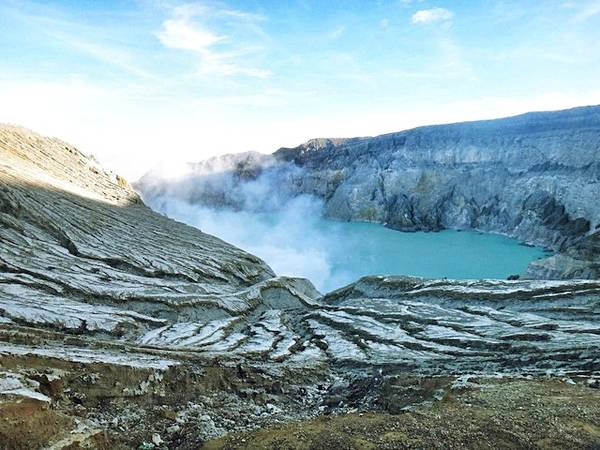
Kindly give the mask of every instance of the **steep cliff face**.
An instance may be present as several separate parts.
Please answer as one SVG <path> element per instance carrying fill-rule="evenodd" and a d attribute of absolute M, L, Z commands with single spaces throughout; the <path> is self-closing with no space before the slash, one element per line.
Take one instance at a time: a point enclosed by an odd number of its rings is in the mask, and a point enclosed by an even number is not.
<path fill-rule="evenodd" d="M 382 136 L 338 141 L 311 141 L 295 149 L 282 149 L 273 154 L 277 159 L 291 161 L 308 170 L 299 184 L 300 190 L 322 196 L 326 200 L 327 213 L 333 217 L 351 220 L 374 220 L 402 230 L 437 230 L 443 228 L 472 228 L 505 233 L 526 241 L 559 249 L 581 237 L 598 224 L 600 217 L 600 205 L 594 199 L 600 198 L 600 107 L 588 107 L 551 113 L 532 113 L 506 119 L 427 127 Z"/>
<path fill-rule="evenodd" d="M 425 127 L 374 137 L 346 139 L 315 139 L 295 148 L 283 148 L 268 156 L 252 154 L 231 155 L 190 166 L 187 176 L 175 182 L 162 182 L 151 176 L 143 177 L 137 186 L 145 196 L 165 195 L 178 196 L 184 183 L 194 202 L 221 207 L 247 208 L 246 193 L 249 189 L 255 195 L 251 207 L 272 207 L 274 198 L 283 201 L 290 196 L 310 194 L 323 200 L 326 215 L 335 219 L 379 222 L 403 231 L 436 230 L 447 228 L 470 229 L 504 233 L 525 242 L 563 251 L 591 233 L 600 222 L 600 107 L 595 106 L 554 112 L 534 113 L 503 119 Z M 216 165 L 220 167 L 219 175 L 209 170 Z M 257 194 L 262 195 L 263 204 L 256 200 Z"/>

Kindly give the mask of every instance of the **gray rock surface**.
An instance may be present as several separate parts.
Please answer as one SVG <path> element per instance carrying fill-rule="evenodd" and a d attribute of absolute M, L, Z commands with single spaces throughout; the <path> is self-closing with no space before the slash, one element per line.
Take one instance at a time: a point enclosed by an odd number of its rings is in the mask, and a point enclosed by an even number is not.
<path fill-rule="evenodd" d="M 263 261 L 218 239 L 156 213 L 146 207 L 125 181 L 99 168 L 95 162 L 67 144 L 19 128 L 2 126 L 0 132 L 0 379 L 7 381 L 0 388 L 0 414 L 17 419 L 0 424 L 0 440 L 13 448 L 36 448 L 36 441 L 66 449 L 76 441 L 92 448 L 136 448 L 157 434 L 172 447 L 195 448 L 204 440 L 230 432 L 318 415 L 324 411 L 343 411 L 352 404 L 368 409 L 377 404 L 369 390 L 384 377 L 453 377 L 466 374 L 589 377 L 600 371 L 600 284 L 596 281 L 463 281 L 368 277 L 323 297 L 308 280 L 276 276 Z M 243 173 L 255 180 L 270 157 L 251 157 Z M 279 162 L 270 171 L 284 178 L 293 172 L 278 173 Z M 347 391 L 338 386 L 362 386 Z M 97 443 L 109 435 L 110 442 Z"/>
<path fill-rule="evenodd" d="M 35 298 L 51 300 L 55 298 L 117 306 L 129 301 L 149 304 L 165 311 L 201 299 L 208 308 L 213 302 L 220 308 L 227 303 L 227 295 L 247 288 L 274 275 L 270 268 L 257 258 L 198 230 L 159 215 L 143 205 L 136 193 L 122 179 L 103 171 L 95 162 L 67 144 L 15 128 L 3 127 L 0 131 L 0 286 L 4 298 L 12 296 L 26 302 L 28 293 L 35 292 Z"/>
<path fill-rule="evenodd" d="M 506 234 L 524 242 L 562 251 L 589 235 L 600 223 L 600 105 L 553 112 L 531 113 L 504 119 L 424 127 L 380 136 L 348 139 L 314 139 L 294 148 L 281 148 L 272 155 L 244 154 L 230 155 L 191 165 L 187 176 L 176 181 L 163 181 L 153 173 L 143 177 L 136 186 L 148 198 L 166 195 L 173 197 L 185 195 L 186 200 L 209 206 L 241 208 L 270 208 L 294 195 L 309 194 L 323 200 L 326 215 L 335 219 L 379 222 L 403 231 L 440 230 L 445 228 L 472 229 Z M 560 270 L 567 263 L 563 262 L 547 270 L 532 269 L 528 274 L 548 277 L 593 276 L 594 270 Z M 246 200 L 252 194 L 252 204 Z"/>
<path fill-rule="evenodd" d="M 16 128 L 1 128 L 0 212 L 0 326 L 11 328 L 23 326 L 127 343 L 143 353 L 145 348 L 192 351 L 222 358 L 257 357 L 271 361 L 305 366 L 334 361 L 348 361 L 355 365 L 405 365 L 415 368 L 458 366 L 455 356 L 464 355 L 463 364 L 473 371 L 492 360 L 496 370 L 510 368 L 515 357 L 523 361 L 519 370 L 538 370 L 537 360 L 523 357 L 528 352 L 541 353 L 545 369 L 561 362 L 553 357 L 564 352 L 581 362 L 567 365 L 572 369 L 590 363 L 574 344 L 580 340 L 585 348 L 595 348 L 600 329 L 593 319 L 598 303 L 594 296 L 599 288 L 596 282 L 483 282 L 433 281 L 409 278 L 369 278 L 322 297 L 307 280 L 276 276 L 262 261 L 220 240 L 147 209 L 124 181 L 119 181 L 69 145 Z M 74 349 L 76 360 L 90 353 Z M 573 308 L 573 313 L 563 317 L 562 309 Z"/>
<path fill-rule="evenodd" d="M 547 258 L 535 261 L 530 264 L 525 275 L 526 278 L 542 279 L 572 279 L 576 278 L 593 279 L 600 279 L 600 232 L 595 232 L 582 240 L 569 247 L 564 251 Z"/>

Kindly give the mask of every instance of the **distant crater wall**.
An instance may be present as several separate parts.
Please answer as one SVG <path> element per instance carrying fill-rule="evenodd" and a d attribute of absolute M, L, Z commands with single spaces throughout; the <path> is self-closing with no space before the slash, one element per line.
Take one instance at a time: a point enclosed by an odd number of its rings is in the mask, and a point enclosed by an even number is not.
<path fill-rule="evenodd" d="M 531 113 L 504 119 L 425 127 L 374 137 L 343 139 L 314 139 L 294 148 L 283 148 L 270 155 L 251 153 L 219 157 L 190 166 L 188 176 L 174 183 L 147 174 L 136 186 L 144 196 L 170 195 L 185 196 L 187 200 L 209 206 L 249 209 L 270 208 L 293 196 L 308 194 L 323 200 L 325 215 L 334 219 L 378 222 L 402 231 L 437 230 L 447 228 L 470 229 L 502 233 L 526 242 L 560 251 L 567 249 L 595 231 L 600 221 L 600 106 L 594 106 L 547 113 Z"/>

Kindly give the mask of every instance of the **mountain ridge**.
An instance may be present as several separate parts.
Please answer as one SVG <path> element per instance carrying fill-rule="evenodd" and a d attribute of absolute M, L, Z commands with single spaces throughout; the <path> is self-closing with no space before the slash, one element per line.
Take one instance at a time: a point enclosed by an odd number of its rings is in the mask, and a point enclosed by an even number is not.
<path fill-rule="evenodd" d="M 359 141 L 380 138 L 421 131 L 428 131 L 441 128 L 466 127 L 477 128 L 478 125 L 482 126 L 501 123 L 505 123 L 509 125 L 512 123 L 519 123 L 534 118 L 544 118 L 547 125 L 547 119 L 553 116 L 557 113 L 572 115 L 577 118 L 582 112 L 587 113 L 592 113 L 596 116 L 600 116 L 600 105 L 586 105 L 565 109 L 532 111 L 498 118 L 474 120 L 452 122 L 429 125 L 422 125 L 397 131 L 375 135 L 352 137 L 344 137 L 334 138 L 326 137 L 312 138 L 302 143 L 295 147 L 282 147 L 269 154 L 275 154 L 281 150 L 287 150 L 294 149 L 315 144 L 328 143 L 336 145 L 344 144 L 349 141 Z M 593 125 L 597 125 L 594 121 Z"/>
<path fill-rule="evenodd" d="M 281 148 L 271 155 L 251 154 L 230 155 L 190 165 L 190 172 L 178 181 L 170 182 L 148 176 L 142 178 L 134 185 L 144 196 L 150 198 L 166 197 L 179 198 L 179 190 L 186 192 L 193 203 L 207 207 L 245 209 L 245 187 L 261 186 L 251 207 L 268 209 L 276 198 L 279 204 L 299 195 L 310 195 L 323 202 L 325 216 L 333 219 L 377 222 L 401 231 L 435 231 L 447 228 L 477 230 L 504 234 L 528 243 L 563 252 L 585 239 L 600 239 L 596 233 L 600 220 L 600 112 L 600 106 L 586 106 L 559 111 L 528 113 L 501 119 L 428 126 L 372 137 L 333 139 L 314 139 L 293 148 Z M 531 277 L 600 277 L 597 264 L 582 253 L 577 256 L 572 251 L 568 258 L 554 258 L 552 271 L 536 262 L 526 274 Z M 219 166 L 219 172 L 211 171 L 211 166 Z"/>

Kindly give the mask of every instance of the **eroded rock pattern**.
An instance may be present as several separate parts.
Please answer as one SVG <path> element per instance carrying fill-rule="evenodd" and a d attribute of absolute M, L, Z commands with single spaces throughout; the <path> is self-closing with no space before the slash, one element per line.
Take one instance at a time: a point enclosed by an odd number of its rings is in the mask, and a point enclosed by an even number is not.
<path fill-rule="evenodd" d="M 0 426 L 0 448 L 37 448 L 50 442 L 60 449 L 78 444 L 108 448 L 144 447 L 197 448 L 203 441 L 226 433 L 353 408 L 390 410 L 391 404 L 407 406 L 424 398 L 409 393 L 420 392 L 425 379 L 438 380 L 476 373 L 518 377 L 577 377 L 594 381 L 600 367 L 600 284 L 596 281 L 460 281 L 370 277 L 323 296 L 306 280 L 276 276 L 264 262 L 220 240 L 158 214 L 144 206 L 125 181 L 106 172 L 70 145 L 17 128 L 0 127 L 0 413 L 8 420 Z"/>

